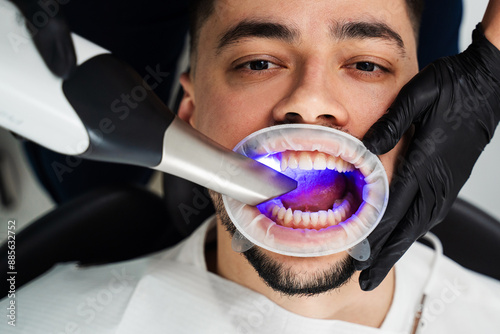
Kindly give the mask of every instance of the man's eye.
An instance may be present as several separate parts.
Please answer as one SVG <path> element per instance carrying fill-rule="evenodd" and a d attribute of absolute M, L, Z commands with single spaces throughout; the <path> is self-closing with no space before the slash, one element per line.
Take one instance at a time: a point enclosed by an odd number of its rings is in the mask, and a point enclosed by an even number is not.
<path fill-rule="evenodd" d="M 269 61 L 265 60 L 254 60 L 256 61 L 251 61 L 244 64 L 240 67 L 245 68 L 254 71 L 261 71 L 279 67 L 279 66 Z"/>
<path fill-rule="evenodd" d="M 355 64 L 356 69 L 361 71 L 372 72 L 382 69 L 379 66 L 373 63 L 369 62 L 358 62 Z"/>
<path fill-rule="evenodd" d="M 370 61 L 356 61 L 344 66 L 351 71 L 352 74 L 365 79 L 377 79 L 381 78 L 386 74 L 391 72 L 387 68 Z"/>

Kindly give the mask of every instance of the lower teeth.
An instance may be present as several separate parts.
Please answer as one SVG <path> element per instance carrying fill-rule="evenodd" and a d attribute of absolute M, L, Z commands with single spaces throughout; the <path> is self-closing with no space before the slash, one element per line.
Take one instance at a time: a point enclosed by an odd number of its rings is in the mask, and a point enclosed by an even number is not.
<path fill-rule="evenodd" d="M 308 229 L 320 229 L 339 224 L 347 219 L 351 214 L 351 210 L 353 199 L 353 195 L 349 193 L 341 200 L 336 201 L 332 209 L 326 210 L 321 210 L 317 212 L 303 212 L 300 210 L 293 210 L 290 208 L 287 209 L 283 207 L 281 203 L 276 204 L 276 202 L 272 203 L 272 206 L 265 210 L 267 216 L 278 224 L 286 227 Z"/>

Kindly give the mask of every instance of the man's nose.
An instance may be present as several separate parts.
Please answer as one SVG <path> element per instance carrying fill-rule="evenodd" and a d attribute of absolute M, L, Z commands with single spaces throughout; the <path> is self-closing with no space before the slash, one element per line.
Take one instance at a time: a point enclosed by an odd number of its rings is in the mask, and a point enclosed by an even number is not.
<path fill-rule="evenodd" d="M 315 124 L 336 127 L 345 127 L 348 121 L 349 116 L 341 98 L 342 92 L 342 87 L 338 87 L 338 82 L 336 85 L 336 79 L 331 69 L 325 69 L 325 66 L 313 65 L 307 65 L 295 74 L 293 83 L 285 96 L 275 107 L 273 111 L 273 117 L 277 123 L 300 123 Z"/>

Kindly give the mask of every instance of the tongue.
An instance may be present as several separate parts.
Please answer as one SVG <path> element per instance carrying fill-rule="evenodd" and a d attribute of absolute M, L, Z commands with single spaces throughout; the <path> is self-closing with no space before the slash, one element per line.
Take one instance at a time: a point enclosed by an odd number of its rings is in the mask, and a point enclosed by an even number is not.
<path fill-rule="evenodd" d="M 280 197 L 284 206 L 293 210 L 299 210 L 303 211 L 316 212 L 320 210 L 327 210 L 332 208 L 335 200 L 341 199 L 344 195 L 346 187 L 346 181 L 344 175 L 332 170 L 312 170 L 308 171 L 296 169 L 294 170 L 288 169 L 283 173 L 299 182 L 295 190 Z"/>

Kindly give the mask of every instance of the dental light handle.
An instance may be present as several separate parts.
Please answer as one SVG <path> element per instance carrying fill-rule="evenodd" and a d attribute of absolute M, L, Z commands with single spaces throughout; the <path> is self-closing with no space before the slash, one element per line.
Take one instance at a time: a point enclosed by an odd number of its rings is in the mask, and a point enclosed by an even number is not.
<path fill-rule="evenodd" d="M 249 204 L 254 205 L 292 190 L 297 186 L 295 181 L 253 160 L 228 150 L 192 128 L 176 117 L 152 91 L 149 84 L 156 84 L 162 80 L 161 73 L 151 68 L 146 69 L 149 75 L 143 79 L 127 64 L 103 49 L 78 36 L 72 35 L 79 64 L 73 75 L 65 81 L 54 76 L 45 65 L 26 30 L 25 24 L 16 17 L 17 10 L 11 3 L 0 0 L 0 35 L 7 37 L 0 40 L 0 126 L 59 153 L 95 160 L 136 165 L 155 169 L 181 177 Z"/>
<path fill-rule="evenodd" d="M 142 78 L 129 66 L 110 54 L 96 56 L 78 67 L 72 76 L 63 83 L 64 94 L 88 130 L 91 146 L 81 155 L 90 159 L 125 163 L 149 167 L 181 177 L 251 205 L 255 205 L 296 188 L 297 182 L 266 166 L 223 147 L 197 131 L 174 115 L 150 89 L 145 88 Z M 114 125 L 108 115 L 114 112 L 109 109 L 109 101 L 113 101 L 116 96 L 120 96 L 124 92 L 131 92 L 130 96 L 136 96 L 136 107 L 132 110 L 123 107 L 118 117 L 119 121 Z"/>

